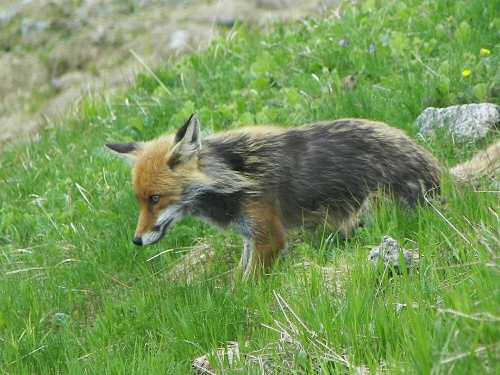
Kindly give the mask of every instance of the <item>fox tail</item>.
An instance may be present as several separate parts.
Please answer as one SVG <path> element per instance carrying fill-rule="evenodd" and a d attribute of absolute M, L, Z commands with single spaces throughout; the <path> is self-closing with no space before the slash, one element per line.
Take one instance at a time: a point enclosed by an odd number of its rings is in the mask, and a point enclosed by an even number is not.
<path fill-rule="evenodd" d="M 457 165 L 449 170 L 449 172 L 455 181 L 462 185 L 473 184 L 482 176 L 489 176 L 494 177 L 500 175 L 500 141 L 498 141 L 485 150 L 481 151 L 468 161 Z"/>

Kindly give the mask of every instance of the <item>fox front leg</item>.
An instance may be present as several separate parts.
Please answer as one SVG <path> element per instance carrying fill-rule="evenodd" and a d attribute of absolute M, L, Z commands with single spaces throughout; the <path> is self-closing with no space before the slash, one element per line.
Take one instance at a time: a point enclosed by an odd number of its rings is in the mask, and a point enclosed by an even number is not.
<path fill-rule="evenodd" d="M 241 264 L 244 278 L 248 278 L 253 275 L 256 277 L 260 274 L 269 272 L 277 257 L 286 247 L 286 241 L 282 223 L 274 207 L 264 202 L 259 202 L 249 209 L 252 219 L 251 237 L 244 239 L 244 249 Z"/>
<path fill-rule="evenodd" d="M 244 274 L 245 274 L 249 266 L 252 252 L 252 242 L 251 238 L 247 238 L 249 239 L 244 239 L 244 247 L 242 256 L 240 262 L 240 267 L 243 273 Z"/>

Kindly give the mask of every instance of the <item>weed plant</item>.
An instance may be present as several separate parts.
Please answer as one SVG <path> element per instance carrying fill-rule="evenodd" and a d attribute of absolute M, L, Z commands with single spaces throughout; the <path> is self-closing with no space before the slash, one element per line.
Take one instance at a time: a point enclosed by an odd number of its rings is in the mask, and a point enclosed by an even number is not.
<path fill-rule="evenodd" d="M 346 4 L 325 18 L 311 18 L 285 25 L 269 25 L 269 33 L 255 33 L 242 24 L 214 41 L 209 49 L 138 75 L 135 84 L 121 97 L 82 100 L 72 118 L 62 118 L 60 127 L 43 129 L 26 144 L 4 145 L 0 157 L 0 372 L 7 374 L 150 374 L 191 374 L 192 360 L 207 353 L 215 374 L 393 373 L 442 374 L 500 373 L 500 210 L 498 181 L 485 179 L 480 187 L 457 188 L 443 176 L 445 203 L 410 211 L 383 200 L 374 209 L 373 219 L 346 241 L 322 228 L 290 235 L 290 251 L 276 266 L 271 275 L 257 282 L 238 280 L 234 271 L 241 253 L 241 242 L 233 232 L 223 234 L 193 219 L 185 219 L 158 245 L 139 249 L 132 244 L 138 209 L 131 186 L 128 167 L 104 150 L 103 143 L 149 139 L 178 129 L 193 112 L 198 114 L 205 134 L 250 124 L 274 123 L 292 127 L 309 122 L 346 117 L 371 118 L 406 130 L 447 166 L 464 161 L 496 137 L 471 145 L 456 144 L 449 138 L 422 139 L 411 125 L 423 108 L 487 101 L 500 104 L 499 40 L 500 0 L 435 1 L 364 1 L 358 6 Z M 409 273 L 388 278 L 366 264 L 367 253 L 386 235 L 394 236 L 402 246 L 419 254 Z M 237 341 L 241 355 L 232 362 L 212 351 Z"/>

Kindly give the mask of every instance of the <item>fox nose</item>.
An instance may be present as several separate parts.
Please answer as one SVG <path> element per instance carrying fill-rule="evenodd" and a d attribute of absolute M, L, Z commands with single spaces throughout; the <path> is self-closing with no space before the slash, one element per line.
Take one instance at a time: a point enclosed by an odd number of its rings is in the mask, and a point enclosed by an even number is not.
<path fill-rule="evenodd" d="M 134 244 L 138 246 L 142 246 L 143 245 L 142 240 L 142 238 L 137 236 L 135 237 L 134 237 L 132 241 L 133 241 Z"/>

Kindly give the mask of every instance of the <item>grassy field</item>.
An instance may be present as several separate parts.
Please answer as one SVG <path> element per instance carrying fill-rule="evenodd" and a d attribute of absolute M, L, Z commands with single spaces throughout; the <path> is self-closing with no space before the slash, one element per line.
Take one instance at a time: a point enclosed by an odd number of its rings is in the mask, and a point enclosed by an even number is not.
<path fill-rule="evenodd" d="M 104 143 L 148 139 L 181 126 L 192 112 L 198 113 L 204 133 L 256 123 L 275 123 L 287 126 L 340 117 L 360 117 L 384 121 L 407 131 L 448 166 L 465 160 L 498 136 L 472 146 L 455 144 L 442 136 L 429 140 L 420 138 L 411 123 L 425 107 L 486 101 L 500 104 L 500 24 L 500 0 L 436 1 L 388 1 L 363 1 L 361 7 L 344 6 L 341 17 L 313 18 L 289 25 L 270 25 L 269 35 L 255 34 L 241 25 L 201 53 L 139 75 L 135 86 L 121 97 L 90 98 L 82 102 L 72 118 L 62 119 L 60 127 L 48 128 L 24 144 L 4 145 L 0 160 L 0 372 L 7 374 L 150 374 L 190 374 L 192 360 L 207 353 L 216 374 L 310 374 L 378 373 L 457 374 L 500 373 L 500 206 L 498 181 L 485 180 L 480 189 L 456 188 L 448 181 L 443 181 L 447 203 L 410 211 L 382 201 L 374 213 L 374 220 L 345 241 L 322 229 L 290 235 L 291 250 L 268 277 L 257 282 L 243 282 L 234 276 L 242 245 L 234 232 L 223 234 L 193 219 L 185 219 L 158 245 L 140 249 L 131 244 L 138 208 L 131 186 L 128 167 L 102 147 Z M 388 234 L 419 255 L 410 273 L 389 279 L 367 265 L 367 252 Z M 211 351 L 237 340 L 242 355 L 232 363 Z"/>

